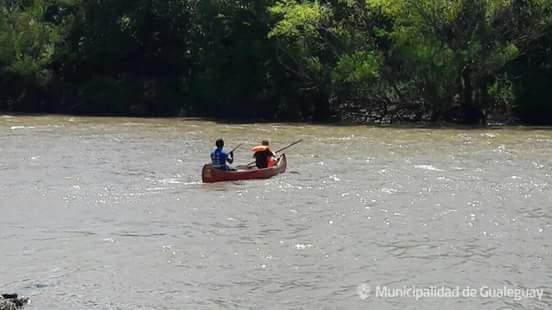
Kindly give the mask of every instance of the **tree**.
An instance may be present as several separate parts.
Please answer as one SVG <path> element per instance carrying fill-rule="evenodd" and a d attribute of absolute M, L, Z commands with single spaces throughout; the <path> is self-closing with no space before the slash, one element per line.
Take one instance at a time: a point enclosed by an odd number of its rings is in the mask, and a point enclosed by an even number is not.
<path fill-rule="evenodd" d="M 90 113 L 163 115 L 176 114 L 186 106 L 187 90 L 195 60 L 194 40 L 195 28 L 193 20 L 197 1 L 191 0 L 140 0 L 130 3 L 123 1 L 81 1 L 75 11 L 70 38 L 65 44 L 58 47 L 57 62 L 57 74 L 63 78 L 65 98 L 64 102 L 72 112 Z"/>
<path fill-rule="evenodd" d="M 29 112 L 47 110 L 43 89 L 52 77 L 52 73 L 48 67 L 54 55 L 56 44 L 64 38 L 63 25 L 46 19 L 46 13 L 52 7 L 57 5 L 57 1 L 42 1 L 36 0 L 30 1 L 14 0 L 10 1 L 4 0 L 0 2 L 0 85 L 5 91 L 0 94 L 0 109 L 10 110 L 15 109 Z"/>
<path fill-rule="evenodd" d="M 489 91 L 507 64 L 523 54 L 532 41 L 542 36 L 550 27 L 549 1 L 533 0 L 508 1 L 494 0 L 429 0 L 423 1 L 405 0 L 397 2 L 391 12 L 395 17 L 395 27 L 391 35 L 394 41 L 393 53 L 411 73 L 410 77 L 416 85 L 411 91 L 419 90 L 424 103 L 430 107 L 433 120 L 446 119 L 461 120 L 468 123 L 477 123 L 485 121 L 486 112 L 496 100 Z M 383 0 L 381 5 L 392 6 L 389 1 Z M 460 115 L 450 114 L 455 110 L 460 110 Z M 513 31 L 511 26 L 512 22 L 518 26 Z"/>
<path fill-rule="evenodd" d="M 302 2 L 291 0 L 283 0 L 270 8 L 271 13 L 280 18 L 268 35 L 277 41 L 278 54 L 276 56 L 279 64 L 301 81 L 300 95 L 312 106 L 314 120 L 327 120 L 330 115 L 330 98 L 332 94 L 331 74 L 337 60 L 339 47 L 337 45 L 336 30 L 333 26 L 333 11 L 329 6 L 316 1 L 312 2 L 308 1 Z"/>
<path fill-rule="evenodd" d="M 270 28 L 270 17 L 265 8 L 274 1 L 246 0 L 234 1 L 218 0 L 205 0 L 199 5 L 197 19 L 200 30 L 198 35 L 200 46 L 199 53 L 200 65 L 194 80 L 195 98 L 202 105 L 197 107 L 200 111 L 221 117 L 235 117 L 242 118 L 253 117 L 270 118 L 275 114 L 278 106 L 273 84 L 274 72 L 274 55 L 273 42 L 267 38 L 267 34 Z"/>

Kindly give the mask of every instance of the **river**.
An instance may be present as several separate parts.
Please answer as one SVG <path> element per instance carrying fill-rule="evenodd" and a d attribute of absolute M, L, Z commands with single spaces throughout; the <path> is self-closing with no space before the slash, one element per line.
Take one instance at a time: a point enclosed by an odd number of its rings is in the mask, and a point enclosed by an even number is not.
<path fill-rule="evenodd" d="M 465 129 L 429 129 L 297 124 L 232 124 L 186 119 L 91 118 L 63 116 L 0 116 L 0 292 L 17 292 L 33 299 L 27 309 L 406 309 L 548 309 L 552 308 L 552 130 L 539 128 Z M 288 151 L 288 172 L 268 180 L 202 185 L 200 171 L 218 137 L 223 137 L 229 147 L 244 142 L 246 146 L 236 152 L 237 162 L 246 163 L 252 158 L 248 149 L 263 139 L 269 139 L 276 149 L 302 137 L 304 142 Z M 475 288 L 478 296 L 382 296 L 382 288 L 419 290 L 442 286 L 448 288 Z M 482 290 L 486 289 L 543 290 L 543 296 L 488 296 Z"/>

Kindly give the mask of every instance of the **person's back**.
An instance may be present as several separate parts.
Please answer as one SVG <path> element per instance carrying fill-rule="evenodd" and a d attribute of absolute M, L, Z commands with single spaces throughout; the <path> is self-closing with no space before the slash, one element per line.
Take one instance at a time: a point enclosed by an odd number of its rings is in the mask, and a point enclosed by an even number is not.
<path fill-rule="evenodd" d="M 262 142 L 262 145 L 254 147 L 252 150 L 253 150 L 257 168 L 262 169 L 267 168 L 272 166 L 273 162 L 273 157 L 276 155 L 270 150 L 269 146 L 269 142 L 265 140 L 265 141 Z"/>
<path fill-rule="evenodd" d="M 227 161 L 228 163 L 232 163 L 233 161 L 233 154 L 231 153 L 229 154 L 224 151 L 224 140 L 220 139 L 216 141 L 216 149 L 212 152 L 210 156 L 212 161 L 212 166 L 217 169 L 225 170 L 229 170 L 231 168 L 227 165 Z"/>

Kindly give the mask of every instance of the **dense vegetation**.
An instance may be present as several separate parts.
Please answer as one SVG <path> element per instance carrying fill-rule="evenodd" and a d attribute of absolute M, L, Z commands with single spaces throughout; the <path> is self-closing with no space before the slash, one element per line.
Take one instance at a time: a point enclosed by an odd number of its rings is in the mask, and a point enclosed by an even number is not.
<path fill-rule="evenodd" d="M 295 119 L 324 120 L 353 117 L 373 121 L 422 120 L 482 123 L 492 114 L 514 115 L 525 121 L 552 124 L 552 0 L 150 0 L 0 0 L 0 107 L 1 111 L 125 115 L 198 115 L 230 118 Z"/>

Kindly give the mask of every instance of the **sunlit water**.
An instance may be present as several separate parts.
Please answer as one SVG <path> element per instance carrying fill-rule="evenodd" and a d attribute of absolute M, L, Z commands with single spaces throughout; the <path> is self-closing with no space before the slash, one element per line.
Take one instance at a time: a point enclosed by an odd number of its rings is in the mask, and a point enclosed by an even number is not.
<path fill-rule="evenodd" d="M 58 117 L 2 117 L 0 124 L 0 292 L 15 292 L 31 297 L 33 302 L 27 309 L 461 309 L 550 309 L 552 305 L 552 130 L 543 129 L 406 129 L 357 126 L 315 126 L 303 124 L 229 124 L 179 119 L 129 119 Z M 238 163 L 250 162 L 249 148 L 264 138 L 270 138 L 275 149 L 302 137 L 305 142 L 288 151 L 288 172 L 269 180 L 201 185 L 200 171 L 217 137 L 225 137 L 228 146 L 246 143 L 236 154 Z M 443 285 L 448 287 L 537 288 L 545 290 L 543 298 L 421 298 L 383 298 L 374 295 L 376 286 L 399 288 L 405 286 L 429 287 Z M 371 287 L 370 294 L 357 293 L 360 284 Z"/>

